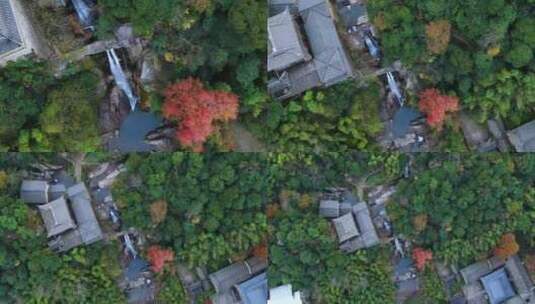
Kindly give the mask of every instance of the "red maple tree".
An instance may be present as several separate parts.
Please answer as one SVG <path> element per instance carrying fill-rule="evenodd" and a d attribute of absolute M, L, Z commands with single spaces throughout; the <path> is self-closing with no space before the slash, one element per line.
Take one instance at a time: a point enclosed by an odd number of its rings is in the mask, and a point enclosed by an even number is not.
<path fill-rule="evenodd" d="M 168 87 L 165 92 L 165 102 L 163 106 L 163 113 L 165 118 L 179 120 L 179 126 L 176 133 L 177 138 L 183 146 L 189 147 L 197 151 L 202 150 L 202 145 L 215 130 L 215 122 L 224 122 L 236 119 L 238 112 L 238 97 L 234 94 L 225 91 L 211 90 L 206 89 L 200 80 L 193 78 L 188 78 Z"/>
<path fill-rule="evenodd" d="M 172 262 L 174 259 L 174 254 L 173 250 L 161 248 L 160 246 L 152 246 L 148 248 L 147 257 L 149 261 L 152 265 L 152 270 L 157 273 L 162 271 L 164 267 L 166 262 Z"/>
<path fill-rule="evenodd" d="M 415 247 L 412 252 L 412 256 L 415 262 L 416 266 L 416 268 L 420 271 L 424 270 L 426 265 L 428 261 L 431 261 L 433 256 L 431 251 L 419 247 Z"/>
<path fill-rule="evenodd" d="M 459 110 L 459 101 L 458 97 L 453 96 L 441 95 L 439 91 L 435 89 L 427 89 L 420 93 L 419 107 L 420 111 L 421 111 L 427 115 L 427 121 L 430 126 L 434 128 L 441 128 L 443 124 L 447 112 L 454 112 Z"/>

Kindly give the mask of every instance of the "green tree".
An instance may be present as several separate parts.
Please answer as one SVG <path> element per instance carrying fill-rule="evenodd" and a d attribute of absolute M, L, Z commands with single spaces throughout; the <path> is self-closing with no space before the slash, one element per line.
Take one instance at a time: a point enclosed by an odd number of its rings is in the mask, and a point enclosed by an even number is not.
<path fill-rule="evenodd" d="M 394 299 L 394 287 L 390 280 L 391 270 L 386 252 L 380 251 L 359 252 L 349 255 L 345 255 L 338 249 L 336 237 L 331 234 L 328 221 L 317 216 L 315 208 L 306 211 L 298 210 L 285 211 L 271 223 L 274 232 L 270 244 L 270 266 L 268 270 L 269 285 L 274 286 L 285 284 L 292 284 L 295 290 L 312 290 L 312 302 L 317 303 L 391 303 Z"/>
<path fill-rule="evenodd" d="M 262 242 L 267 232 L 267 220 L 264 214 L 264 208 L 272 196 L 275 181 L 264 155 L 242 154 L 212 154 L 175 153 L 171 156 L 155 154 L 149 156 L 131 155 L 127 163 L 129 170 L 123 181 L 117 183 L 114 190 L 115 197 L 123 211 L 122 216 L 126 224 L 148 230 L 154 237 L 153 241 L 163 246 L 173 248 L 179 260 L 192 266 L 207 266 L 213 269 L 225 264 L 229 257 L 235 256 L 245 253 L 254 246 Z M 164 200 L 169 204 L 166 218 L 155 227 L 151 221 L 150 212 L 151 201 Z M 127 187 L 127 181 L 132 178 L 141 179 L 143 184 L 136 188 Z"/>
<path fill-rule="evenodd" d="M 523 121 L 525 116 L 533 115 L 535 100 L 535 74 L 531 73 L 524 73 L 519 70 L 503 70 L 496 74 L 490 75 L 483 81 L 472 89 L 472 95 L 465 98 L 464 101 L 468 108 L 474 110 L 479 116 L 481 121 L 484 121 L 490 117 L 494 116 L 498 116 L 510 121 L 513 125 L 518 125 Z"/>
<path fill-rule="evenodd" d="M 51 71 L 46 63 L 29 59 L 25 59 L 9 63 L 0 70 L 0 149 L 5 150 L 15 148 L 19 132 L 22 129 L 35 126 L 39 114 L 45 101 L 46 95 L 48 90 L 54 81 Z"/>
<path fill-rule="evenodd" d="M 440 161 L 440 167 L 432 168 L 424 168 L 410 180 L 401 182 L 399 186 L 399 204 L 390 204 L 390 214 L 399 232 L 412 238 L 416 244 L 431 249 L 436 256 L 449 262 L 465 264 L 485 255 L 497 242 L 503 233 L 510 230 L 518 229 L 530 234 L 525 221 L 534 223 L 522 210 L 529 207 L 532 199 L 526 200 L 523 193 L 529 186 L 516 175 L 514 168 L 515 160 L 501 155 L 483 156 L 470 156 L 462 154 L 462 157 L 453 157 Z M 424 229 L 413 227 L 413 219 L 423 214 L 427 215 L 427 223 Z"/>
<path fill-rule="evenodd" d="M 309 91 L 299 100 L 292 100 L 286 103 L 275 101 L 270 102 L 260 116 L 263 124 L 258 125 L 256 117 L 249 121 L 249 125 L 256 134 L 279 150 L 298 151 L 308 151 L 312 149 L 322 151 L 342 151 L 354 149 L 358 150 L 369 149 L 373 147 L 374 138 L 382 131 L 383 126 L 379 115 L 381 98 L 379 84 L 374 81 L 361 88 L 354 83 L 348 82 L 334 86 L 324 91 Z"/>
<path fill-rule="evenodd" d="M 533 50 L 527 44 L 521 43 L 516 43 L 506 56 L 507 62 L 511 63 L 512 66 L 516 68 L 520 68 L 532 62 L 533 58 Z"/>
<path fill-rule="evenodd" d="M 99 137 L 97 112 L 98 106 L 94 91 L 96 90 L 97 78 L 94 74 L 88 73 L 84 73 L 64 82 L 59 88 L 51 92 L 48 97 L 47 103 L 40 116 L 40 122 L 43 136 L 45 137 L 41 142 L 41 146 L 36 148 L 53 151 L 94 151 L 98 149 L 100 141 Z"/>

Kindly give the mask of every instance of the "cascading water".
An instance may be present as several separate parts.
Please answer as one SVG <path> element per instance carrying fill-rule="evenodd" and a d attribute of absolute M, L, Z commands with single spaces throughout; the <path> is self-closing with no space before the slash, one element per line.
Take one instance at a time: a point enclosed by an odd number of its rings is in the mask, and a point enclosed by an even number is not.
<path fill-rule="evenodd" d="M 87 27 L 92 27 L 93 23 L 93 18 L 92 11 L 89 5 L 83 0 L 71 0 L 78 17 L 82 25 L 86 26 Z"/>
<path fill-rule="evenodd" d="M 380 58 L 380 53 L 379 49 L 374 40 L 371 39 L 369 35 L 366 35 L 365 38 L 365 42 L 372 57 L 379 60 Z"/>
<path fill-rule="evenodd" d="M 390 90 L 398 102 L 399 102 L 400 106 L 403 106 L 404 104 L 404 98 L 401 92 L 392 72 L 388 72 L 387 75 L 388 87 L 389 85 Z"/>
<path fill-rule="evenodd" d="M 136 106 L 138 99 L 134 94 L 131 86 L 122 68 L 119 60 L 116 54 L 114 49 L 106 51 L 111 71 L 114 77 L 115 82 L 118 87 L 124 92 L 128 99 L 131 107 L 132 111 L 135 111 Z"/>

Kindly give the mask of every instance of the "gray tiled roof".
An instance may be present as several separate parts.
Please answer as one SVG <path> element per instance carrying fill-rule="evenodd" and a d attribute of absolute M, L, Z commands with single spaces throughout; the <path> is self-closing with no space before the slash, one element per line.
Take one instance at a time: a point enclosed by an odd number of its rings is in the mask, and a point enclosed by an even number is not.
<path fill-rule="evenodd" d="M 47 203 L 49 199 L 48 196 L 48 190 L 49 186 L 46 181 L 34 180 L 24 180 L 21 185 L 20 194 L 22 200 L 27 203 L 36 204 L 42 204 Z"/>
<path fill-rule="evenodd" d="M 236 286 L 236 289 L 240 297 L 242 304 L 264 304 L 267 302 L 268 294 L 268 289 L 267 274 L 264 272 Z"/>
<path fill-rule="evenodd" d="M 340 243 L 344 242 L 355 237 L 359 236 L 359 232 L 356 225 L 355 220 L 352 214 L 349 213 L 342 216 L 332 220 L 336 230 Z"/>
<path fill-rule="evenodd" d="M 75 197 L 80 197 L 85 199 L 90 200 L 90 195 L 84 183 L 77 183 L 67 188 L 67 196 L 71 199 Z"/>
<path fill-rule="evenodd" d="M 319 212 L 320 216 L 330 218 L 334 218 L 339 216 L 340 214 L 340 205 L 338 201 L 332 200 L 321 200 L 320 203 Z"/>
<path fill-rule="evenodd" d="M 345 80 L 353 75 L 353 69 L 338 35 L 328 0 L 298 0 L 295 14 L 300 16 L 312 59 L 307 62 L 307 58 L 299 63 L 296 57 L 282 56 L 281 64 L 277 65 L 273 63 L 268 67 L 269 71 L 282 67 L 286 69 L 287 74 L 285 79 L 271 80 L 268 89 L 269 93 L 280 101 L 300 94 L 315 87 L 326 87 Z M 286 26 L 286 30 L 270 31 L 270 41 L 286 41 L 286 45 L 293 45 L 289 49 L 294 50 L 296 45 L 303 46 L 302 40 L 295 38 L 293 28 L 298 37 L 300 31 L 294 27 L 296 22 L 292 22 L 292 27 Z M 275 16 L 279 22 L 282 16 L 287 20 L 292 17 L 286 9 L 279 16 Z M 292 63 L 290 68 L 284 67 Z M 276 5 L 270 2 L 271 6 Z M 297 45 L 295 41 L 300 41 Z"/>
<path fill-rule="evenodd" d="M 278 79 L 271 79 L 268 84 L 268 92 L 273 96 L 280 100 L 283 100 L 300 94 L 308 90 L 322 85 L 319 78 L 315 65 L 312 61 L 302 63 L 291 67 L 281 74 Z"/>
<path fill-rule="evenodd" d="M 342 4 L 343 1 L 338 0 L 337 5 L 339 14 L 346 27 L 347 28 L 361 24 L 367 20 L 367 11 L 365 5 L 357 3 L 358 4 L 351 4 L 349 7 Z"/>
<path fill-rule="evenodd" d="M 67 251 L 83 244 L 80 233 L 77 229 L 73 229 L 59 235 L 50 240 L 48 245 L 52 251 L 60 252 Z"/>
<path fill-rule="evenodd" d="M 102 239 L 103 235 L 99 224 L 92 207 L 90 197 L 86 187 L 82 182 L 67 189 L 67 191 L 71 204 L 74 215 L 78 224 L 78 228 L 82 239 L 85 244 L 90 244 Z"/>
<path fill-rule="evenodd" d="M 495 269 L 499 267 L 504 265 L 504 261 L 497 257 L 493 257 L 484 261 L 480 261 L 472 264 L 460 270 L 461 275 L 466 284 L 470 284 L 476 282 L 483 276 L 491 272 Z"/>
<path fill-rule="evenodd" d="M 532 121 L 513 130 L 507 133 L 509 139 L 515 148 L 516 152 L 535 152 L 535 120 Z"/>
<path fill-rule="evenodd" d="M 313 61 L 308 62 L 304 63 L 294 66 L 287 70 L 290 84 L 292 85 L 291 90 L 293 95 L 297 95 L 315 87 L 318 87 L 322 85 L 315 65 Z"/>
<path fill-rule="evenodd" d="M 490 304 L 497 304 L 502 303 L 506 300 L 513 297 L 514 293 L 513 288 L 510 283 L 504 268 L 501 268 L 481 278 L 481 282 L 489 298 Z"/>
<path fill-rule="evenodd" d="M 475 282 L 471 284 L 465 285 L 462 288 L 463 294 L 466 300 L 466 304 L 488 304 L 485 291 L 483 287 L 479 281 Z"/>
<path fill-rule="evenodd" d="M 299 12 L 304 22 L 304 26 L 310 45 L 318 73 L 321 81 L 324 85 L 328 86 L 346 79 L 352 75 L 352 68 L 338 35 L 328 4 L 326 0 L 303 0 L 299 2 Z"/>
<path fill-rule="evenodd" d="M 531 304 L 535 299 L 535 292 L 534 285 L 526 269 L 517 255 L 515 255 L 508 258 L 506 262 L 505 267 L 507 270 L 518 294 L 522 299 L 527 300 L 529 299 Z"/>
<path fill-rule="evenodd" d="M 340 245 L 340 249 L 346 253 L 350 253 L 363 248 L 368 248 L 377 245 L 380 241 L 372 221 L 370 213 L 367 205 L 365 202 L 361 202 L 353 205 L 351 214 L 356 218 L 357 226 L 359 231 L 359 235 L 355 238 L 349 240 L 345 242 Z"/>
<path fill-rule="evenodd" d="M 267 263 L 262 259 L 257 257 L 253 257 L 245 261 L 232 264 L 216 272 L 209 275 L 209 279 L 217 293 L 224 293 L 233 287 L 233 286 L 246 280 L 253 276 L 254 274 L 259 272 L 263 270 L 267 267 Z"/>
<path fill-rule="evenodd" d="M 344 202 L 339 204 L 340 210 L 340 215 L 345 215 L 343 214 L 350 213 L 352 211 L 353 207 L 350 203 Z"/>
<path fill-rule="evenodd" d="M 63 197 L 66 191 L 66 189 L 65 185 L 61 184 L 55 184 L 50 186 L 48 190 L 48 195 L 50 200 L 55 200 L 61 197 Z"/>
<path fill-rule="evenodd" d="M 287 72 L 283 72 L 278 78 L 273 78 L 268 81 L 268 86 L 267 84 L 268 92 L 269 94 L 277 98 L 282 98 L 280 97 L 287 96 L 291 91 L 291 85 L 288 74 Z"/>
<path fill-rule="evenodd" d="M 349 191 L 346 191 L 343 195 L 343 202 L 351 205 L 352 206 L 353 206 L 360 202 L 359 198 Z"/>
<path fill-rule="evenodd" d="M 293 14 L 293 13 L 297 13 L 298 9 L 297 4 L 298 0 L 269 0 L 268 2 L 269 6 L 269 10 L 270 16 L 272 16 L 280 13 L 287 9 Z"/>
<path fill-rule="evenodd" d="M 48 233 L 48 237 L 55 236 L 64 232 L 68 230 L 77 227 L 73 220 L 69 211 L 66 200 L 62 196 L 60 198 L 49 203 L 48 204 L 40 205 L 38 207 L 42 217 Z"/>
<path fill-rule="evenodd" d="M 213 304 L 241 304 L 239 300 L 232 290 L 229 289 L 228 291 L 222 292 L 217 293 L 212 296 L 211 300 Z"/>
<path fill-rule="evenodd" d="M 460 271 L 466 285 L 463 286 L 463 293 L 469 304 L 505 303 L 509 304 L 518 303 L 526 303 L 535 301 L 535 291 L 533 287 L 533 283 L 519 257 L 515 255 L 504 260 L 495 256 L 489 259 L 477 262 L 466 267 Z"/>
<path fill-rule="evenodd" d="M 0 0 L 0 55 L 4 53 L 8 52 L 21 46 L 22 42 L 17 26 L 10 0 Z"/>
<path fill-rule="evenodd" d="M 517 295 L 512 298 L 508 299 L 504 304 L 526 304 L 526 302 L 519 296 Z"/>
<path fill-rule="evenodd" d="M 379 243 L 379 239 L 372 221 L 370 213 L 366 203 L 362 202 L 353 207 L 353 212 L 355 215 L 360 233 L 360 237 L 363 242 L 365 247 L 370 247 L 375 245 Z"/>
<path fill-rule="evenodd" d="M 273 71 L 280 71 L 300 62 L 311 60 L 311 57 L 304 45 L 300 32 L 289 10 L 284 10 L 283 12 L 268 19 L 268 34 L 269 38 L 268 43 L 268 72 Z"/>

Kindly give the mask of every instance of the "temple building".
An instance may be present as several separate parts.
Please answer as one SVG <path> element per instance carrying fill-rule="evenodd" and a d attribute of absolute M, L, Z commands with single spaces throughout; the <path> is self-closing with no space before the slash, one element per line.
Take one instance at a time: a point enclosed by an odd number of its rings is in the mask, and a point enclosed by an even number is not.
<path fill-rule="evenodd" d="M 269 2 L 271 15 L 268 20 L 268 71 L 272 76 L 268 84 L 268 91 L 275 99 L 282 100 L 296 96 L 310 89 L 318 87 L 327 87 L 343 81 L 353 76 L 353 69 L 347 54 L 338 35 L 330 3 L 325 0 L 315 0 L 283 1 L 279 0 Z"/>
<path fill-rule="evenodd" d="M 0 0 L 0 66 L 5 64 L 9 61 L 13 61 L 32 52 L 30 37 L 30 29 L 31 27 L 27 21 L 28 21 L 24 15 L 21 4 L 17 2 L 19 0 Z"/>

